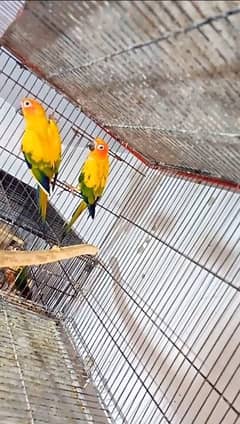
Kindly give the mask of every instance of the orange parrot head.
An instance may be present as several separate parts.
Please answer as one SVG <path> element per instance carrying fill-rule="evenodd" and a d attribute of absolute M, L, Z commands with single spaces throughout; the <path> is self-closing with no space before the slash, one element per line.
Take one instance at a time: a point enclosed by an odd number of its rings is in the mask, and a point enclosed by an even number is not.
<path fill-rule="evenodd" d="M 21 113 L 24 117 L 27 120 L 32 118 L 35 117 L 35 118 L 46 117 L 46 115 L 45 111 L 43 107 L 37 100 L 29 98 L 23 98 L 21 102 Z"/>

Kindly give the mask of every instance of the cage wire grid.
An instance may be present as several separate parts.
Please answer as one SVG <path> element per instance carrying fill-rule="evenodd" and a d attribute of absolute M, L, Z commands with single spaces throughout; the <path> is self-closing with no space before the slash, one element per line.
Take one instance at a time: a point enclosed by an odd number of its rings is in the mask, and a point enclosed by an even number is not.
<path fill-rule="evenodd" d="M 213 177 L 223 177 L 239 183 L 239 137 L 238 96 L 239 91 L 238 66 L 240 7 L 240 1 L 137 1 L 89 1 L 68 1 L 63 8 L 57 1 L 28 1 L 19 3 L 19 13 L 2 38 L 2 43 L 40 75 L 64 92 L 106 128 L 112 131 L 119 140 L 124 141 L 150 165 L 158 167 L 170 166 L 183 170 L 201 171 Z"/>
<path fill-rule="evenodd" d="M 90 361 L 90 375 L 113 423 L 192 422 L 219 422 L 236 423 L 239 419 L 239 311 L 239 194 L 212 186 L 205 186 L 175 178 L 164 172 L 150 170 L 125 150 L 58 93 L 23 67 L 12 55 L 2 48 L 1 55 L 1 169 L 20 180 L 14 189 L 26 182 L 30 186 L 23 191 L 23 204 L 20 213 L 17 208 L 12 223 L 15 233 L 22 236 L 30 249 L 51 245 L 39 228 L 39 233 L 18 226 L 19 214 L 35 199 L 26 195 L 33 183 L 18 151 L 24 124 L 15 110 L 21 97 L 30 94 L 40 99 L 50 110 L 54 109 L 63 137 L 63 160 L 59 180 L 74 184 L 86 151 L 86 143 L 89 137 L 101 136 L 108 140 L 112 151 L 124 159 L 127 163 L 111 158 L 111 175 L 102 203 L 98 208 L 95 221 L 91 223 L 84 216 L 74 228 L 79 239 L 97 244 L 101 250 L 99 261 L 91 266 L 89 272 L 79 274 L 75 262 L 62 265 L 61 270 L 55 270 L 56 266 L 40 267 L 34 281 L 33 300 L 43 305 L 46 310 L 61 318 L 63 325 L 76 344 L 81 358 Z M 50 202 L 63 219 L 69 218 L 79 199 L 59 187 Z M 12 188 L 7 209 L 7 215 L 14 206 L 12 200 Z M 51 228 L 57 218 L 57 212 L 51 222 Z"/>
<path fill-rule="evenodd" d="M 166 172 L 148 168 L 63 96 L 31 72 L 9 52 L 2 48 L 0 58 L 1 69 L 0 80 L 1 119 L 0 123 L 1 203 L 1 222 L 7 221 L 15 235 L 23 239 L 28 249 L 45 248 L 58 242 L 63 222 L 69 218 L 79 200 L 78 196 L 65 190 L 64 182 L 75 186 L 80 167 L 87 154 L 86 144 L 89 139 L 99 136 L 107 140 L 113 154 L 119 155 L 125 162 L 112 157 L 109 183 L 92 222 L 84 215 L 75 226 L 68 243 L 86 241 L 101 247 L 98 260 L 78 259 L 59 264 L 30 269 L 33 283 L 31 303 L 3 296 L 1 301 L 2 337 L 6 342 L 0 344 L 0 352 L 5 372 L 0 369 L 2 414 L 5 423 L 15 422 L 46 423 L 58 422 L 61 410 L 61 422 L 126 423 L 132 424 L 169 423 L 220 423 L 240 423 L 239 366 L 240 349 L 239 312 L 240 243 L 239 238 L 239 193 L 211 185 L 204 185 L 178 178 Z M 44 232 L 38 219 L 32 180 L 20 154 L 20 141 L 23 130 L 23 120 L 16 112 L 20 99 L 27 94 L 36 97 L 50 110 L 54 110 L 63 136 L 63 159 L 56 191 L 51 198 L 47 219 L 48 231 Z M 56 383 L 50 395 L 34 389 L 36 382 L 51 381 L 52 375 Z M 75 360 L 70 359 L 65 350 L 69 342 L 58 328 L 59 324 L 74 343 Z M 81 371 L 74 384 L 66 371 L 62 357 L 68 357 L 73 375 L 79 365 Z M 87 414 L 82 408 L 82 396 L 90 396 L 95 402 L 95 413 L 89 411 L 89 397 L 86 403 Z M 19 375 L 21 380 L 17 393 L 9 399 L 9 386 L 11 381 L 19 381 Z M 64 406 L 59 406 L 59 384 L 66 395 Z M 36 302 L 50 317 L 34 314 Z M 30 377 L 27 368 L 28 363 L 33 371 Z M 38 352 L 42 361 L 36 365 Z M 81 390 L 76 396 L 75 386 Z M 24 309 L 16 306 L 23 303 Z M 82 380 L 82 373 L 88 378 Z"/>

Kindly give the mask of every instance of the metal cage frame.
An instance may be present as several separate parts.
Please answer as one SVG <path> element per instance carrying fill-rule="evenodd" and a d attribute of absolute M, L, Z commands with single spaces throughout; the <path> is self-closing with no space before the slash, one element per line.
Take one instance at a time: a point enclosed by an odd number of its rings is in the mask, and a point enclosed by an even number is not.
<path fill-rule="evenodd" d="M 101 248 L 98 258 L 80 258 L 30 270 L 33 281 L 33 294 L 31 302 L 17 296 L 0 293 L 1 340 L 0 349 L 1 369 L 0 414 L 5 424 L 40 423 L 70 422 L 76 423 L 153 424 L 192 424 L 211 423 L 236 424 L 240 422 L 239 358 L 240 350 L 239 299 L 240 253 L 239 185 L 234 183 L 225 185 L 217 179 L 212 181 L 197 175 L 190 179 L 190 174 L 175 170 L 150 168 L 83 113 L 79 108 L 45 81 L 40 79 L 6 49 L 1 47 L 0 62 L 0 99 L 1 103 L 0 136 L 0 193 L 1 199 L 0 218 L 7 221 L 13 234 L 23 239 L 29 249 L 48 248 L 59 242 L 61 227 L 79 201 L 79 194 L 68 190 L 66 184 L 75 185 L 80 167 L 84 160 L 88 140 L 100 136 L 109 143 L 111 152 L 111 171 L 108 185 L 98 207 L 95 220 L 91 222 L 84 215 L 76 224 L 66 243 L 91 242 Z M 56 190 L 50 201 L 46 232 L 38 219 L 32 179 L 22 158 L 19 147 L 23 129 L 21 117 L 16 112 L 20 98 L 28 94 L 37 97 L 49 111 L 54 110 L 63 138 L 63 159 Z M 36 396 L 33 388 L 37 380 L 47 390 Z M 61 390 L 70 392 L 64 409 L 61 404 Z M 53 397 L 51 375 L 57 381 Z M 49 379 L 49 391 L 45 379 Z"/>

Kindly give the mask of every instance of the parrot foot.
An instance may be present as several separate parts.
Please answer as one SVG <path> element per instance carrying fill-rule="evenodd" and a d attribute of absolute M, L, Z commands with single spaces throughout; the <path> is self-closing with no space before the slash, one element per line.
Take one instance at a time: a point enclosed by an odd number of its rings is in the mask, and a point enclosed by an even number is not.
<path fill-rule="evenodd" d="M 49 115 L 49 119 L 55 120 L 55 110 L 52 110 L 50 114 Z"/>
<path fill-rule="evenodd" d="M 69 183 L 64 183 L 64 184 L 68 191 L 70 191 L 72 193 L 76 191 L 76 188 L 68 184 Z"/>
<path fill-rule="evenodd" d="M 58 250 L 59 252 L 60 248 L 60 247 L 56 245 L 53 245 L 50 249 L 50 250 L 54 250 L 57 251 Z"/>

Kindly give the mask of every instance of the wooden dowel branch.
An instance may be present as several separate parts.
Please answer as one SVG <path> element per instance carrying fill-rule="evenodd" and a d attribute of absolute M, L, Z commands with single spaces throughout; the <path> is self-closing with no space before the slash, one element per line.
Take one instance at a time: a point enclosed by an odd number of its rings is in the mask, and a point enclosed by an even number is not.
<path fill-rule="evenodd" d="M 94 256 L 98 254 L 99 250 L 97 247 L 91 245 L 81 244 L 79 245 L 70 246 L 64 247 L 59 247 L 55 246 L 49 250 L 27 251 L 12 251 L 0 250 L 0 268 L 5 267 L 9 267 L 9 268 L 21 266 L 41 265 L 69 259 L 79 256 L 87 255 Z"/>

